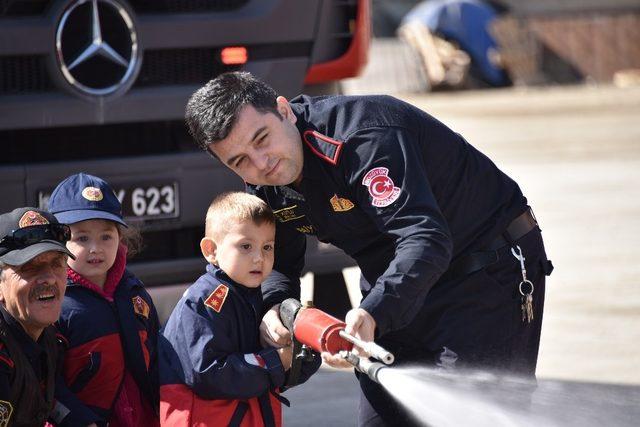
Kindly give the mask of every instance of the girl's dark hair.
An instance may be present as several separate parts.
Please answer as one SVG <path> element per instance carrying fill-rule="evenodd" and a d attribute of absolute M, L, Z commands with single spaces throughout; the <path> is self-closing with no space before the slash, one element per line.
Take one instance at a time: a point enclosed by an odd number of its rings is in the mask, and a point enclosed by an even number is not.
<path fill-rule="evenodd" d="M 143 247 L 143 241 L 141 233 L 138 227 L 129 223 L 127 228 L 119 224 L 117 224 L 119 234 L 121 241 L 128 249 L 127 254 L 127 258 L 130 259 L 142 251 Z"/>

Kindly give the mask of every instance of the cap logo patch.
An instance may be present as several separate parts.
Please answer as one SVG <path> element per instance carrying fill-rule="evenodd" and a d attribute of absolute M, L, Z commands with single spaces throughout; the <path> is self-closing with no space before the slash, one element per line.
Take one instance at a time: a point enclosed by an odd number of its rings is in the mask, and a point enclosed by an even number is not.
<path fill-rule="evenodd" d="M 378 207 L 386 207 L 398 199 L 401 189 L 395 186 L 393 180 L 388 175 L 389 170 L 384 167 L 377 167 L 367 172 L 362 181 L 362 184 L 368 187 L 369 194 L 372 196 L 372 205 Z"/>
<path fill-rule="evenodd" d="M 49 221 L 43 216 L 39 213 L 34 211 L 28 211 L 23 214 L 18 223 L 19 228 L 22 228 L 30 226 L 40 225 L 44 225 L 49 224 Z"/>
<path fill-rule="evenodd" d="M 82 191 L 82 196 L 86 199 L 90 201 L 100 201 L 104 198 L 103 197 L 102 191 L 98 188 L 94 187 L 85 187 Z"/>
<path fill-rule="evenodd" d="M 8 401 L 0 400 L 0 427 L 4 427 L 8 426 L 11 419 L 11 417 L 13 410 L 12 404 Z"/>
<path fill-rule="evenodd" d="M 213 292 L 209 296 L 205 301 L 205 305 L 209 307 L 218 313 L 220 312 L 228 294 L 228 287 L 223 284 L 219 284 Z"/>
<path fill-rule="evenodd" d="M 332 208 L 335 212 L 345 212 L 351 210 L 355 205 L 349 200 L 345 198 L 341 198 L 334 194 L 334 196 L 330 199 L 330 203 Z"/>
<path fill-rule="evenodd" d="M 147 319 L 149 318 L 150 309 L 149 306 L 145 300 L 140 296 L 136 296 L 132 298 L 133 307 L 136 314 L 142 316 Z"/>

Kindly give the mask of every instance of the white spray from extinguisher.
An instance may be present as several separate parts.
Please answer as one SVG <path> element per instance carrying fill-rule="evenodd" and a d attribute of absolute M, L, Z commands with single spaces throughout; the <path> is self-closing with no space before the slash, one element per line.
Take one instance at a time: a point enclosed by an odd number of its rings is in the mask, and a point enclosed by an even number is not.
<path fill-rule="evenodd" d="M 462 426 L 485 427 L 558 427 L 562 426 L 589 427 L 611 426 L 624 427 L 636 426 L 640 415 L 640 387 L 618 385 L 531 379 L 480 371 L 448 370 L 420 367 L 389 367 L 380 367 L 375 374 L 375 378 L 388 392 L 410 412 L 416 424 L 434 427 L 458 427 Z"/>

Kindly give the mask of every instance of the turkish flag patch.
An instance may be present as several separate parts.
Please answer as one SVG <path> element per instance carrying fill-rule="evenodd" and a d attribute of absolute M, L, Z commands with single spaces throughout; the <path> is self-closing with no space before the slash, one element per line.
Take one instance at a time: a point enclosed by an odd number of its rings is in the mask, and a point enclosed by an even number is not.
<path fill-rule="evenodd" d="M 220 312 L 228 294 L 228 286 L 223 284 L 219 284 L 216 288 L 209 296 L 205 301 L 205 305 L 209 307 L 218 313 Z"/>
<path fill-rule="evenodd" d="M 386 207 L 398 199 L 401 189 L 395 186 L 393 180 L 388 175 L 389 170 L 384 167 L 376 167 L 366 173 L 361 184 L 366 186 L 372 198 L 372 205 L 378 207 Z"/>

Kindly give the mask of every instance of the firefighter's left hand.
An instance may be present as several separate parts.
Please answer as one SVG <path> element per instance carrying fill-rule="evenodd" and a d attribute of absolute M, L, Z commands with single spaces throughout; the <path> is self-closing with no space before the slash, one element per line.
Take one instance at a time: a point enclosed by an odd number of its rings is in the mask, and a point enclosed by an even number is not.
<path fill-rule="evenodd" d="M 354 308 L 347 313 L 345 317 L 345 324 L 346 322 L 345 332 L 358 338 L 364 341 L 373 341 L 376 326 L 376 322 L 368 312 L 361 308 Z M 337 368 L 352 368 L 353 366 L 339 355 L 332 355 L 327 352 L 322 352 L 322 360 L 330 366 Z M 366 353 L 358 347 L 354 346 L 353 353 L 366 357 Z"/>

